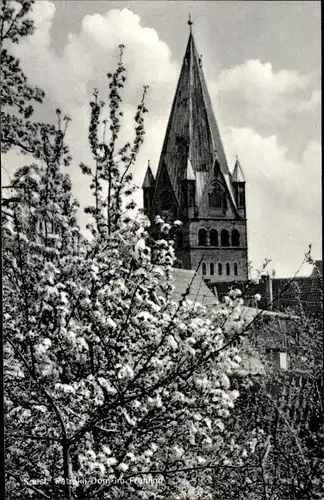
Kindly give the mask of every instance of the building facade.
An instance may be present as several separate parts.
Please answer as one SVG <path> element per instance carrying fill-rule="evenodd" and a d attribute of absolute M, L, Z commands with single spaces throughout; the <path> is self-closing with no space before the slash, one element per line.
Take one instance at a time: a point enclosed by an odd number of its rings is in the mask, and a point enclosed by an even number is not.
<path fill-rule="evenodd" d="M 228 282 L 235 280 L 244 281 L 248 279 L 248 256 L 245 180 L 238 158 L 231 175 L 227 162 L 217 123 L 214 115 L 203 72 L 201 58 L 198 54 L 190 25 L 189 38 L 174 98 L 155 179 L 149 164 L 147 169 L 143 185 L 144 210 L 151 220 L 154 232 L 154 219 L 159 214 L 165 221 L 182 220 L 182 226 L 175 236 L 176 252 L 180 268 L 195 270 L 199 266 L 200 273 L 211 283 Z"/>

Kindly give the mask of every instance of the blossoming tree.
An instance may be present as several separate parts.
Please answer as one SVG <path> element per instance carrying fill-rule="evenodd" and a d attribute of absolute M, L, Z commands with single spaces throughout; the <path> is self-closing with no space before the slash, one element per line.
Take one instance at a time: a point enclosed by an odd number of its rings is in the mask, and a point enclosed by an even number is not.
<path fill-rule="evenodd" d="M 31 150 L 40 161 L 18 170 L 12 180 L 12 196 L 8 196 L 3 211 L 4 360 L 6 429 L 6 481 L 8 498 L 112 498 L 133 493 L 142 498 L 164 498 L 172 493 L 179 498 L 195 497 L 203 492 L 205 499 L 212 496 L 211 469 L 226 466 L 226 457 L 231 452 L 226 445 L 226 420 L 238 394 L 230 385 L 229 375 L 239 366 L 238 352 L 225 341 L 222 327 L 230 312 L 229 308 L 216 312 L 187 301 L 190 286 L 178 304 L 172 301 L 171 269 L 174 259 L 173 243 L 168 236 L 170 227 L 159 220 L 161 233 L 159 238 L 149 242 L 147 219 L 139 213 L 131 218 L 128 211 L 134 207 L 131 169 L 144 138 L 145 88 L 135 116 L 135 139 L 124 145 L 119 145 L 121 91 L 126 81 L 121 49 L 120 59 L 116 71 L 109 75 L 109 121 L 101 122 L 103 105 L 96 90 L 92 101 L 89 142 L 93 157 L 93 165 L 80 164 L 81 171 L 89 180 L 95 203 L 85 209 L 91 218 L 86 236 L 77 225 L 78 201 L 72 196 L 70 176 L 63 171 L 72 162 L 64 139 L 68 120 L 57 110 L 57 127 L 50 129 L 39 124 L 39 145 Z M 241 305 L 237 300 L 232 309 Z"/>

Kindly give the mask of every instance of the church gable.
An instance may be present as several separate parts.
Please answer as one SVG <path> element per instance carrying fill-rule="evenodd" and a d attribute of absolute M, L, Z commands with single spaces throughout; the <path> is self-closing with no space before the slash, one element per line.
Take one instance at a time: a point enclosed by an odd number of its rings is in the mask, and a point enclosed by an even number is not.
<path fill-rule="evenodd" d="M 200 217 L 222 218 L 226 217 L 233 218 L 237 217 L 237 212 L 236 207 L 233 202 L 233 194 L 228 187 L 231 186 L 231 181 L 230 176 L 226 179 L 221 169 L 217 154 L 214 160 L 213 170 L 209 172 L 206 184 L 203 191 L 199 205 L 198 205 Z"/>
<path fill-rule="evenodd" d="M 228 218 L 232 219 L 236 217 L 236 211 L 233 205 L 227 186 L 225 182 L 219 179 L 214 179 L 206 184 L 199 206 L 199 217 L 218 218 Z"/>
<path fill-rule="evenodd" d="M 165 220 L 172 218 L 177 217 L 179 213 L 179 205 L 175 195 L 169 175 L 165 163 L 161 167 L 159 174 L 156 181 L 156 187 L 154 195 L 152 214 L 155 215 L 159 215 Z"/>

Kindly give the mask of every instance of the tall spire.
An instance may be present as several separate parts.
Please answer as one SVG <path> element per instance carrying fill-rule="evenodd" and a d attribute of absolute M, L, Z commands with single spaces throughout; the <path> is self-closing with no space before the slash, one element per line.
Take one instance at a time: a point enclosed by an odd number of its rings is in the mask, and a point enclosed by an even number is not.
<path fill-rule="evenodd" d="M 191 18 L 191 14 L 189 12 L 189 16 L 187 24 L 189 25 L 190 35 L 192 32 L 192 28 L 193 22 Z"/>
<path fill-rule="evenodd" d="M 220 174 L 223 178 L 233 205 L 236 209 L 236 204 L 229 170 L 217 123 L 213 111 L 202 68 L 201 57 L 197 51 L 192 30 L 192 21 L 190 13 L 188 23 L 190 32 L 176 91 L 172 106 L 159 164 L 156 180 L 157 186 L 162 172 L 166 170 L 176 199 L 180 207 L 181 201 L 181 182 L 187 175 L 188 160 L 189 158 L 196 180 L 196 186 L 197 204 L 199 204 L 210 180 L 214 169 L 214 151 L 217 149 Z"/>

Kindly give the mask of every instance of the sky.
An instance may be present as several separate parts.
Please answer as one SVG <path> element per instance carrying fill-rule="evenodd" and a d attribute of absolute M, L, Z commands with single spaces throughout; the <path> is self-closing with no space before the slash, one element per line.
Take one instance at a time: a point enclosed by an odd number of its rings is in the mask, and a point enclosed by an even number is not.
<path fill-rule="evenodd" d="M 133 171 L 135 183 L 140 187 L 143 181 L 148 159 L 155 174 L 189 33 L 187 22 L 190 11 L 193 22 L 193 31 L 198 51 L 202 55 L 203 67 L 229 165 L 232 171 L 237 154 L 246 177 L 249 259 L 258 270 L 266 258 L 272 260 L 267 268 L 281 278 L 295 274 L 311 242 L 314 258 L 322 259 L 320 104 L 321 95 L 320 2 L 314 1 L 129 1 L 53 1 L 37 0 L 33 8 L 33 17 L 37 29 L 35 33 L 13 48 L 31 84 L 38 85 L 46 92 L 46 99 L 37 116 L 51 122 L 58 107 L 72 118 L 67 137 L 74 159 L 70 170 L 75 194 L 84 205 L 90 200 L 90 193 L 78 166 L 80 161 L 91 164 L 87 139 L 89 119 L 89 103 L 94 87 L 98 88 L 103 101 L 108 95 L 106 72 L 113 72 L 118 59 L 118 44 L 125 44 L 124 61 L 127 71 L 127 79 L 123 97 L 123 125 L 121 137 L 126 143 L 133 135 L 133 117 L 144 85 L 148 85 L 145 141 Z M 7 173 L 27 161 L 11 151 L 2 159 Z M 142 193 L 140 188 L 136 196 L 137 205 L 142 206 Z M 311 268 L 304 266 L 300 274 L 308 274 Z"/>

